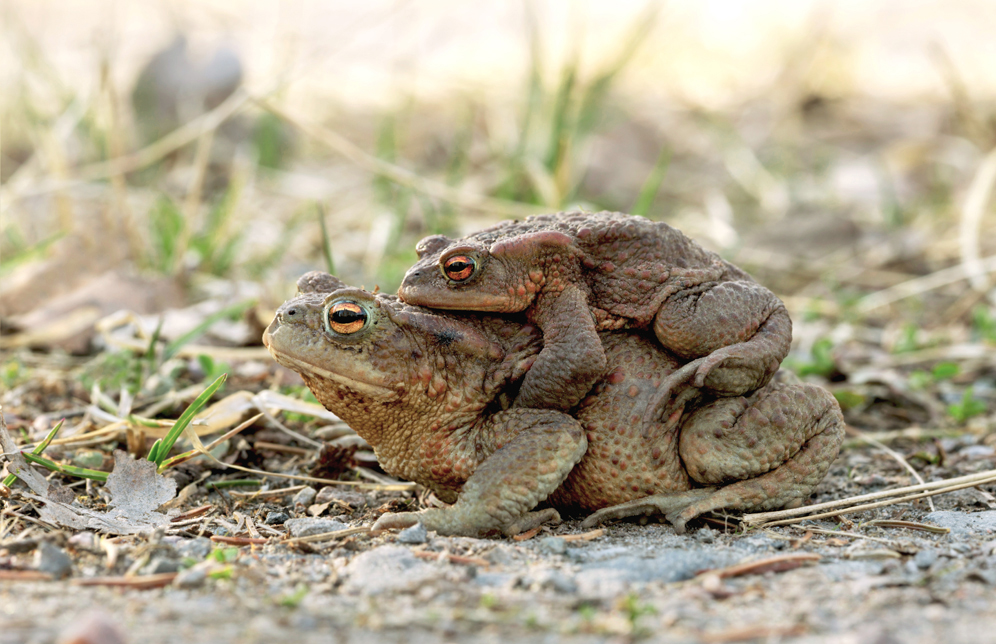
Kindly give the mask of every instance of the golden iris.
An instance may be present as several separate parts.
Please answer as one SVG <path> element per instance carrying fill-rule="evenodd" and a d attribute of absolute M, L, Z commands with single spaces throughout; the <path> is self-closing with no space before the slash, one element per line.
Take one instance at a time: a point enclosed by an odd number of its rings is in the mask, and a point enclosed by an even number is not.
<path fill-rule="evenodd" d="M 444 274 L 450 279 L 456 281 L 464 281 L 472 276 L 476 268 L 476 261 L 471 257 L 464 255 L 455 255 L 445 260 L 443 267 Z"/>
<path fill-rule="evenodd" d="M 364 327 L 368 317 L 367 313 L 363 307 L 356 303 L 351 301 L 340 301 L 332 304 L 328 313 L 328 319 L 330 328 L 335 332 L 343 334 L 349 334 L 357 332 Z"/>

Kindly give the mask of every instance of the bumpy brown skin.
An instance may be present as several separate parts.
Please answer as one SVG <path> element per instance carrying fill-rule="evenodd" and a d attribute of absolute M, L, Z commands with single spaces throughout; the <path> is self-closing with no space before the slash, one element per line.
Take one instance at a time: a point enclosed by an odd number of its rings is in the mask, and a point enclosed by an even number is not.
<path fill-rule="evenodd" d="M 604 332 L 599 335 L 609 366 L 572 416 L 563 412 L 510 406 L 523 375 L 529 371 L 541 347 L 536 329 L 518 319 L 431 311 L 403 304 L 394 297 L 347 287 L 328 274 L 311 273 L 299 280 L 300 295 L 281 306 L 263 339 L 276 361 L 299 372 L 320 401 L 349 424 L 373 446 L 385 471 L 424 484 L 452 507 L 382 516 L 376 529 L 404 527 L 419 521 L 439 533 L 473 535 L 515 531 L 557 515 L 554 509 L 596 512 L 588 522 L 653 511 L 664 511 L 680 533 L 689 519 L 713 509 L 769 509 L 802 502 L 821 479 L 838 451 L 843 434 L 841 413 L 833 397 L 818 387 L 772 383 L 745 397 L 711 399 L 685 414 L 680 423 L 655 422 L 649 437 L 640 436 L 639 421 L 663 379 L 680 368 L 682 362 L 639 331 Z M 344 304 L 365 310 L 366 322 L 342 333 L 329 320 L 329 312 Z M 543 500 L 552 510 L 530 513 Z"/>
<path fill-rule="evenodd" d="M 701 389 L 717 395 L 738 396 L 762 387 L 774 375 L 791 344 L 791 320 L 779 299 L 745 273 L 666 224 L 619 213 L 590 213 L 570 212 L 529 217 L 523 221 L 507 221 L 456 241 L 440 235 L 423 239 L 417 246 L 420 260 L 408 271 L 398 292 L 401 299 L 410 304 L 453 310 L 524 313 L 544 334 L 544 348 L 523 382 L 516 405 L 566 410 L 576 405 L 605 370 L 606 358 L 599 345 L 597 331 L 625 328 L 652 329 L 662 345 L 680 357 L 694 361 L 665 381 L 642 421 L 651 422 L 680 409 Z M 476 265 L 470 276 L 456 280 L 447 276 L 442 267 L 453 257 L 470 258 Z"/>

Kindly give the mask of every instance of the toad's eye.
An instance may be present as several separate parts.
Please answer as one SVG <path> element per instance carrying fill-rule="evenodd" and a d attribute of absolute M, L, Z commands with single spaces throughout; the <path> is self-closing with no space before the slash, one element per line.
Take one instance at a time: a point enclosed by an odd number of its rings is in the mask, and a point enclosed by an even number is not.
<path fill-rule="evenodd" d="M 363 307 L 356 303 L 351 301 L 340 301 L 332 304 L 328 312 L 328 321 L 330 329 L 336 333 L 345 334 L 352 334 L 362 329 L 366 323 L 368 316 Z"/>
<path fill-rule="evenodd" d="M 455 255 L 445 260 L 442 267 L 443 271 L 447 278 L 456 281 L 464 281 L 471 277 L 476 269 L 477 265 L 474 259 L 465 255 Z"/>

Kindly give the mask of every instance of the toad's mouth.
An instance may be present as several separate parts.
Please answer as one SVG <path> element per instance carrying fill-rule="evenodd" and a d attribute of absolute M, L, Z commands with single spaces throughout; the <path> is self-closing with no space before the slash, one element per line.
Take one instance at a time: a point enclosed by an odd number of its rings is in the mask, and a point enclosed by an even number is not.
<path fill-rule="evenodd" d="M 264 343 L 275 360 L 280 364 L 299 373 L 306 375 L 318 377 L 335 382 L 362 394 L 379 398 L 396 397 L 397 393 L 391 388 L 378 384 L 368 382 L 340 374 L 318 366 L 308 361 L 293 356 L 280 350 L 273 346 L 272 339 L 267 332 L 264 336 Z"/>

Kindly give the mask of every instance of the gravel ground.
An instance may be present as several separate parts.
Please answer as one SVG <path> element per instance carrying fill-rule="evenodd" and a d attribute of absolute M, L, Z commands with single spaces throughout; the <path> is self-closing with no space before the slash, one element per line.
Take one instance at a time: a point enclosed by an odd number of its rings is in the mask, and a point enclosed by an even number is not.
<path fill-rule="evenodd" d="M 123 539 L 113 573 L 107 570 L 104 552 L 90 552 L 80 536 L 17 553 L 0 544 L 0 564 L 57 571 L 69 565 L 69 580 L 45 582 L 0 582 L 0 644 L 64 642 L 76 628 L 95 634 L 102 623 L 128 642 L 483 642 L 515 640 L 525 642 L 667 641 L 672 642 L 991 642 L 996 631 L 996 510 L 986 508 L 989 492 L 970 489 L 937 497 L 933 513 L 922 503 L 890 506 L 854 517 L 854 523 L 826 521 L 729 534 L 701 522 L 680 537 L 667 524 L 627 522 L 606 526 L 605 535 L 586 541 L 565 536 L 583 533 L 576 520 L 548 528 L 530 540 L 452 538 L 410 531 L 373 537 L 356 534 L 318 548 L 265 545 L 228 550 L 230 560 L 193 566 L 163 589 L 139 590 L 75 585 L 83 578 L 124 572 L 144 552 L 148 561 L 138 573 L 162 572 L 203 559 L 216 546 L 204 537 L 166 536 L 150 550 L 148 538 Z M 862 483 L 861 466 L 879 467 L 877 453 L 851 449 L 842 454 L 814 500 L 822 501 L 894 483 L 885 474 Z M 699 572 L 777 556 L 791 556 L 797 567 L 785 571 L 727 576 Z M 866 525 L 873 518 L 899 519 L 949 528 L 949 533 Z M 374 510 L 360 508 L 333 518 L 345 525 L 368 525 Z M 308 520 L 287 523 L 297 534 L 307 534 Z M 239 507 L 262 516 L 280 506 Z M 983 454 L 978 445 L 963 445 L 968 454 Z M 290 496 L 283 508 L 288 517 L 295 514 Z M 116 640 L 92 636 L 88 641 L 110 644 Z M 309 527 L 325 530 L 336 523 Z M 989 464 L 989 453 L 976 466 Z"/>

